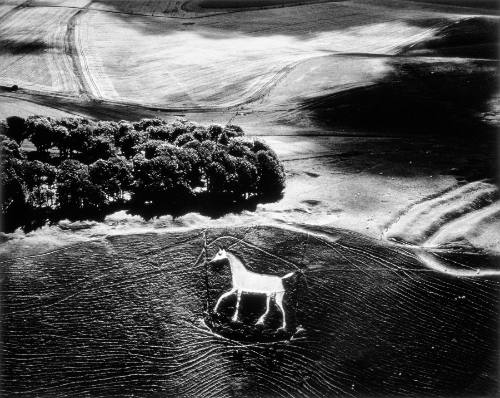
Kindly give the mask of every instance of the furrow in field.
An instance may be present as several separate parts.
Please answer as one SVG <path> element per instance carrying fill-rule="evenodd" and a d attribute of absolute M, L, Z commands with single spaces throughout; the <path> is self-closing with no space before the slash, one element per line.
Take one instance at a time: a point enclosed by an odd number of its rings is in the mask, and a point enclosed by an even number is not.
<path fill-rule="evenodd" d="M 78 36 L 76 31 L 76 27 L 79 17 L 86 12 L 92 1 L 89 1 L 83 8 L 79 8 L 71 17 L 68 22 L 65 37 L 65 51 L 71 58 L 72 68 L 74 73 L 78 80 L 79 86 L 79 94 L 88 97 L 91 91 L 91 87 L 84 74 L 85 65 L 84 63 L 85 57 L 78 50 Z"/>

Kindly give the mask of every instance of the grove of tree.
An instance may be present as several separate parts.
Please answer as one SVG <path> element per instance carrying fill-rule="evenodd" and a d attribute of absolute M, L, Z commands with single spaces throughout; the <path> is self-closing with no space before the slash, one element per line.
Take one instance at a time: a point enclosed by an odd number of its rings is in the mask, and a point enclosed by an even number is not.
<path fill-rule="evenodd" d="M 78 117 L 57 119 L 41 116 L 31 116 L 26 119 L 14 116 L 0 122 L 1 176 L 2 191 L 1 210 L 3 218 L 2 229 L 7 232 L 20 227 L 30 229 L 61 217 L 80 218 L 96 218 L 118 209 L 157 209 L 156 215 L 173 210 L 184 212 L 195 210 L 200 203 L 228 206 L 249 202 L 274 200 L 279 197 L 285 186 L 285 172 L 276 154 L 264 141 L 245 137 L 241 127 L 233 125 L 205 127 L 183 119 L 168 121 L 158 118 L 129 122 L 95 121 Z"/>

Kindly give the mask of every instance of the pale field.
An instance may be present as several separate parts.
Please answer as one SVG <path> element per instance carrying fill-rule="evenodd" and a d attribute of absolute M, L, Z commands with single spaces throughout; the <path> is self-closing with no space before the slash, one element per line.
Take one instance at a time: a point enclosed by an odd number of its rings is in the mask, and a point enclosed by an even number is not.
<path fill-rule="evenodd" d="M 432 35 L 434 30 L 394 20 L 395 16 L 369 9 L 345 6 L 340 3 L 327 3 L 309 7 L 305 6 L 225 14 L 196 20 L 195 25 L 187 25 L 181 20 L 159 19 L 90 11 L 79 19 L 77 43 L 86 75 L 92 77 L 92 95 L 99 98 L 153 104 L 172 107 L 226 107 L 242 105 L 259 99 L 302 62 L 334 53 L 358 53 L 393 54 L 402 47 Z M 336 85 L 333 81 L 317 76 L 316 84 Z"/>
<path fill-rule="evenodd" d="M 443 23 L 441 9 L 447 9 L 446 17 L 450 22 L 464 17 L 471 10 L 447 5 L 432 8 L 429 4 L 391 0 L 330 2 L 281 8 L 269 3 L 270 8 L 249 10 L 226 2 L 214 2 L 206 8 L 198 1 L 53 1 L 32 1 L 29 7 L 17 7 L 25 2 L 13 1 L 0 4 L 0 33 L 5 49 L 0 52 L 0 86 L 20 85 L 20 93 L 5 93 L 0 99 L 0 116 L 42 114 L 58 117 L 76 113 L 92 117 L 92 99 L 109 107 L 123 106 L 109 118 L 134 119 L 143 105 L 152 105 L 151 109 L 143 109 L 143 116 L 157 115 L 167 117 L 180 114 L 205 124 L 233 122 L 242 126 L 249 135 L 264 136 L 285 162 L 288 183 L 282 200 L 274 204 L 260 205 L 254 213 L 225 217 L 228 223 L 265 222 L 305 223 L 337 226 L 361 232 L 380 239 L 395 239 L 435 247 L 445 247 L 455 241 L 493 252 L 500 251 L 498 231 L 498 205 L 475 206 L 475 195 L 462 195 L 456 177 L 448 172 L 454 162 L 453 153 L 441 155 L 446 160 L 438 167 L 403 167 L 401 173 L 394 173 L 402 166 L 389 158 L 401 143 L 397 138 L 384 140 L 342 137 L 342 132 L 318 127 L 301 108 L 302 101 L 373 84 L 391 72 L 390 60 L 403 48 L 434 36 Z M 191 215 L 184 219 L 187 226 L 222 223 Z M 416 137 L 408 157 L 432 145 Z M 448 190 L 454 194 L 441 198 L 442 205 L 435 209 L 431 198 Z M 498 190 L 493 185 L 485 183 L 472 190 L 480 196 L 484 190 Z M 448 215 L 458 208 L 464 210 L 459 217 L 450 221 Z M 65 98 L 74 100 L 78 107 L 63 104 Z M 135 105 L 134 112 L 127 115 L 127 105 Z M 384 154 L 375 159 L 371 152 Z M 415 213 L 420 221 L 415 228 Z M 50 94 L 58 101 L 48 101 Z"/>
<path fill-rule="evenodd" d="M 273 89 L 281 104 L 298 92 L 288 75 L 295 74 L 294 83 L 304 79 L 307 83 L 298 87 L 314 88 L 316 93 L 327 90 L 344 90 L 355 85 L 368 84 L 384 71 L 383 61 L 376 61 L 375 70 L 365 61 L 366 70 L 358 66 L 358 60 L 339 60 L 329 55 L 351 53 L 393 55 L 402 48 L 430 37 L 436 33 L 440 21 L 424 27 L 412 21 L 443 16 L 435 11 L 426 9 L 426 4 L 385 0 L 381 2 L 365 1 L 323 2 L 276 8 L 273 1 L 269 2 L 271 8 L 246 10 L 242 5 L 252 6 L 253 2 L 209 1 L 116 1 L 91 1 L 87 0 L 35 1 L 30 2 L 10 1 L 1 5 L 0 12 L 8 13 L 8 17 L 0 19 L 0 31 L 5 48 L 0 55 L 0 84 L 7 86 L 15 84 L 25 89 L 44 92 L 82 95 L 91 98 L 175 108 L 221 108 L 249 105 L 261 100 Z M 273 97 L 264 102 L 266 107 L 273 106 Z M 459 14 L 447 14 L 449 18 L 458 18 Z M 464 7 L 454 7 L 457 12 Z M 330 73 L 325 80 L 323 73 Z"/>
<path fill-rule="evenodd" d="M 498 186 L 491 182 L 477 181 L 463 185 L 457 182 L 456 177 L 448 174 L 445 168 L 454 158 L 459 157 L 466 161 L 459 145 L 455 148 L 446 150 L 424 138 L 415 140 L 413 145 L 406 147 L 402 138 L 356 137 L 277 137 L 264 137 L 273 147 L 285 163 L 288 181 L 283 198 L 280 202 L 260 205 L 257 212 L 258 216 L 264 219 L 294 224 L 332 225 L 355 231 L 383 240 L 390 240 L 433 249 L 455 249 L 459 247 L 464 250 L 479 249 L 489 253 L 500 254 L 500 207 Z M 426 163 L 419 159 L 422 149 L 433 154 Z"/>
<path fill-rule="evenodd" d="M 67 7 L 82 7 L 89 1 L 72 0 L 68 1 L 39 2 L 35 1 L 30 3 L 30 7 L 23 7 L 11 10 L 8 16 L 0 20 L 0 36 L 3 42 L 4 50 L 0 52 L 0 84 L 8 86 L 15 84 L 31 90 L 56 93 L 66 93 L 77 94 L 80 90 L 80 83 L 75 74 L 70 54 L 71 50 L 68 42 L 68 25 L 78 9 Z M 43 6 L 38 6 L 38 2 Z"/>
<path fill-rule="evenodd" d="M 0 20 L 9 16 L 10 13 L 17 7 L 23 3 L 25 3 L 25 1 L 21 0 L 5 0 L 7 1 L 3 1 L 0 5 Z"/>
<path fill-rule="evenodd" d="M 64 2 L 31 2 L 30 6 L 14 10 L 0 25 L 1 36 L 15 47 L 14 51 L 5 51 L 0 60 L 0 84 L 8 86 L 14 84 L 30 90 L 78 94 L 82 91 L 90 97 L 171 107 L 224 107 L 235 106 L 258 100 L 298 65 L 313 58 L 319 58 L 329 54 L 350 52 L 392 54 L 402 47 L 432 35 L 434 29 L 418 27 L 397 19 L 398 12 L 381 8 L 331 3 L 206 15 L 188 22 L 178 18 L 156 18 L 149 15 L 170 15 L 172 8 L 179 6 L 178 2 L 96 2 L 69 0 Z M 325 79 L 313 79 L 320 85 Z M 68 31 L 73 24 L 75 32 Z"/>

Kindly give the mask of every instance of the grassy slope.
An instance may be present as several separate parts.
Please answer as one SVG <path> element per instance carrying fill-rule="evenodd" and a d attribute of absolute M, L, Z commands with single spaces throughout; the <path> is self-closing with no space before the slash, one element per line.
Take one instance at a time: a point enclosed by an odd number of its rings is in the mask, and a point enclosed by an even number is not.
<path fill-rule="evenodd" d="M 240 396 L 325 395 L 337 394 L 422 396 L 430 391 L 438 396 L 493 395 L 495 390 L 494 355 L 497 337 L 498 280 L 490 278 L 455 278 L 423 268 L 411 251 L 386 247 L 357 235 L 337 230 L 321 230 L 308 234 L 267 227 L 216 229 L 208 231 L 209 255 L 214 255 L 216 244 L 228 245 L 255 271 L 281 275 L 300 267 L 306 268 L 308 292 L 299 297 L 297 319 L 305 330 L 297 340 L 272 344 L 245 344 L 215 335 L 201 324 L 206 297 L 203 264 L 198 261 L 203 241 L 202 231 L 117 236 L 73 245 L 27 257 L 13 250 L 2 258 L 3 286 L 3 360 L 7 370 L 4 375 L 3 387 L 7 393 L 22 392 L 27 396 L 44 395 L 56 396 L 89 394 L 106 396 L 123 393 L 185 397 L 214 395 L 220 397 Z M 231 283 L 226 269 L 210 269 L 209 278 L 211 304 Z M 243 295 L 241 316 L 250 325 L 264 308 L 262 299 Z M 227 299 L 221 310 L 230 316 L 235 299 Z M 273 307 L 268 326 L 279 324 L 279 315 Z M 285 306 L 290 317 L 295 317 L 289 295 Z"/>

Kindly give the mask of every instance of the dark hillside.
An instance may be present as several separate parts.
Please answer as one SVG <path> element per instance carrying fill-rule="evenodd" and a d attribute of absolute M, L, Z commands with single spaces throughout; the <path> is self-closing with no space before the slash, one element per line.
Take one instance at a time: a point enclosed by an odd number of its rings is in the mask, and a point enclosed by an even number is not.
<path fill-rule="evenodd" d="M 458 278 L 426 269 L 410 251 L 384 246 L 351 233 L 332 231 L 325 237 L 263 226 L 240 229 L 222 229 L 207 231 L 209 255 L 214 255 L 218 243 L 241 256 L 249 268 L 257 272 L 282 275 L 299 267 L 305 270 L 307 288 L 294 307 L 289 293 L 285 301 L 286 314 L 296 317 L 293 339 L 269 343 L 248 343 L 215 334 L 203 324 L 207 295 L 203 257 L 203 231 L 120 236 L 69 246 L 52 252 L 26 257 L 4 256 L 2 261 L 3 283 L 3 387 L 5 396 L 123 396 L 124 391 L 133 396 L 193 397 L 272 396 L 377 396 L 381 395 L 415 397 L 494 396 L 496 389 L 496 357 L 499 279 L 477 278 Z M 230 287 L 229 272 L 224 267 L 210 269 L 208 276 L 210 308 L 219 295 Z M 257 298 L 243 295 L 242 310 L 245 327 L 252 328 L 251 314 L 263 312 L 263 302 Z M 274 328 L 279 314 L 273 306 L 265 328 Z M 221 308 L 223 313 L 232 314 L 234 299 L 228 299 Z M 477 257 L 472 261 L 476 267 L 484 266 L 484 259 Z M 228 331 L 234 326 L 226 319 Z"/>

